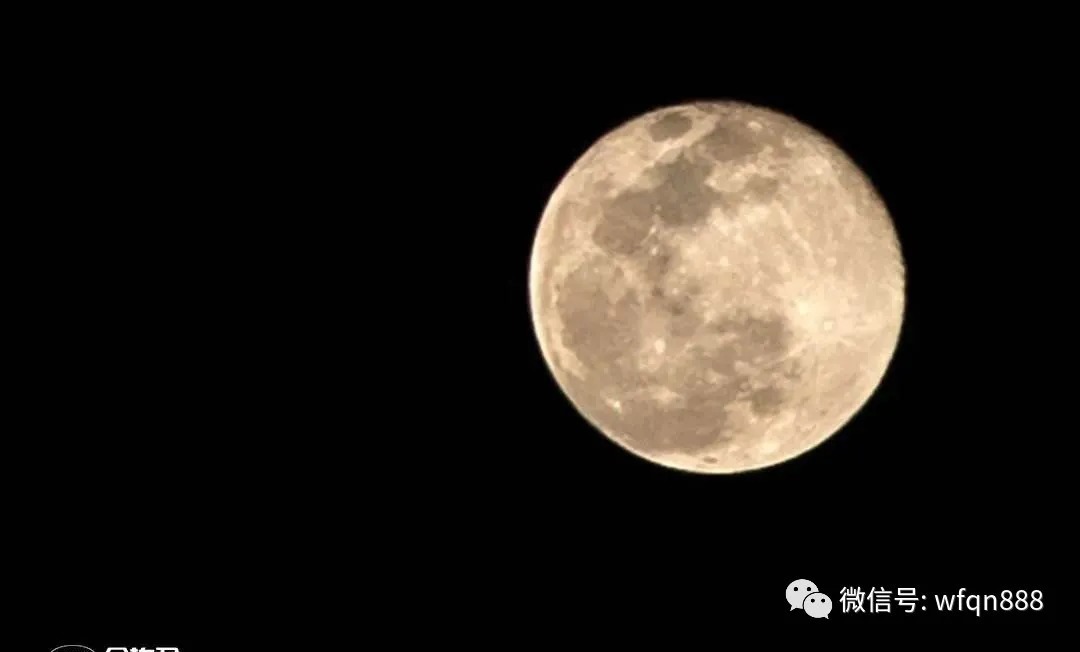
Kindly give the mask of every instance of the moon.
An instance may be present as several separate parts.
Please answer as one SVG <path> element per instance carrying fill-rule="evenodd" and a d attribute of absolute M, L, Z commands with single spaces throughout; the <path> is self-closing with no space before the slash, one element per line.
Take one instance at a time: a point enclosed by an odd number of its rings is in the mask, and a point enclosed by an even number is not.
<path fill-rule="evenodd" d="M 713 101 L 662 107 L 630 120 L 602 136 L 572 164 L 546 203 L 533 241 L 529 272 L 530 312 L 540 351 L 559 388 L 586 421 L 620 447 L 646 460 L 672 469 L 711 474 L 734 473 L 771 466 L 794 458 L 821 444 L 851 420 L 881 384 L 898 344 L 905 303 L 905 264 L 892 217 L 869 179 L 839 147 L 812 127 L 773 109 L 730 101 Z"/>

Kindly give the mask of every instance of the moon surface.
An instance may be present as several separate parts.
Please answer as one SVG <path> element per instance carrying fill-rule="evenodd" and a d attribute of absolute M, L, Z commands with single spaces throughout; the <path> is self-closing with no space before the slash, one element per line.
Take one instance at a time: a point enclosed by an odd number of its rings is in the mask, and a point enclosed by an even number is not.
<path fill-rule="evenodd" d="M 893 221 L 872 184 L 849 157 L 819 132 L 791 117 L 763 107 L 724 101 L 667 106 L 630 120 L 600 138 L 571 166 L 547 202 L 534 240 L 529 273 L 530 308 L 540 350 L 559 387 L 586 421 L 628 452 L 666 467 L 701 473 L 732 473 L 774 465 L 799 455 L 822 443 L 847 423 L 879 387 L 896 348 L 904 313 L 905 265 Z"/>

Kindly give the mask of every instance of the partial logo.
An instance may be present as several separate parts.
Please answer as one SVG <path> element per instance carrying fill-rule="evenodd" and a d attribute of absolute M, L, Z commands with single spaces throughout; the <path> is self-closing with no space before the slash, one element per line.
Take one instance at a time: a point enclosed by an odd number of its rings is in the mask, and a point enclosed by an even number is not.
<path fill-rule="evenodd" d="M 179 648 L 175 647 L 157 647 L 153 648 L 143 647 L 109 647 L 105 652 L 179 652 Z M 49 652 L 96 652 L 91 648 L 80 645 L 63 645 L 52 650 Z"/>
<path fill-rule="evenodd" d="M 786 592 L 786 598 L 790 606 L 790 610 L 801 609 L 809 616 L 816 619 L 821 618 L 827 619 L 832 609 L 832 602 L 830 597 L 820 592 L 815 584 L 808 580 L 801 579 L 791 582 L 788 586 Z"/>

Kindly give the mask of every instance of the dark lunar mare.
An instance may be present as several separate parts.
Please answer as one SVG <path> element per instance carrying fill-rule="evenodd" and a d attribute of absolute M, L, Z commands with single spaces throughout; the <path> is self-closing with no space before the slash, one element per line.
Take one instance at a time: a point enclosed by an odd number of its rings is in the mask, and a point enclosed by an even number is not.
<path fill-rule="evenodd" d="M 692 454 L 734 439 L 726 430 L 724 407 L 737 400 L 748 400 L 751 410 L 762 417 L 782 411 L 788 397 L 778 385 L 753 389 L 750 377 L 735 371 L 735 362 L 762 358 L 775 364 L 784 359 L 791 347 L 793 335 L 786 317 L 778 313 L 764 316 L 738 312 L 706 325 L 693 306 L 701 289 L 689 283 L 676 292 L 664 289 L 678 252 L 669 245 L 665 232 L 688 229 L 706 220 L 715 207 L 731 206 L 731 198 L 705 184 L 717 161 L 734 161 L 757 155 L 765 145 L 747 126 L 722 124 L 703 137 L 693 148 L 705 156 L 679 155 L 674 161 L 655 165 L 647 174 L 647 187 L 632 187 L 606 202 L 591 239 L 608 257 L 591 258 L 568 275 L 559 291 L 558 310 L 564 329 L 563 344 L 577 355 L 589 374 L 583 384 L 573 381 L 577 401 L 593 403 L 592 414 L 608 414 L 612 422 L 604 426 L 637 450 L 656 453 L 681 452 Z M 663 313 L 670 333 L 675 338 L 698 336 L 678 364 L 669 363 L 653 374 L 640 369 L 638 355 L 644 347 L 640 326 L 643 314 Z M 636 266 L 653 286 L 645 297 L 633 292 L 614 300 L 600 287 L 613 274 L 619 274 L 619 264 Z M 650 386 L 665 386 L 680 397 L 669 405 L 646 396 L 622 402 L 622 412 L 614 412 L 594 395 L 598 388 L 608 388 L 621 397 Z M 674 138 L 689 129 L 692 122 L 675 112 L 651 125 L 650 134 L 655 139 Z M 747 198 L 763 202 L 777 193 L 777 181 L 759 176 L 748 181 Z M 709 370 L 722 375 L 723 382 L 709 383 Z M 724 343 L 709 344 L 709 334 Z M 799 369 L 789 366 L 783 373 L 790 375 Z M 654 224 L 662 228 L 650 235 Z"/>
<path fill-rule="evenodd" d="M 692 119 L 687 116 L 682 112 L 674 111 L 666 114 L 658 119 L 647 128 L 651 138 L 656 141 L 662 141 L 676 138 L 686 133 L 693 125 Z"/>

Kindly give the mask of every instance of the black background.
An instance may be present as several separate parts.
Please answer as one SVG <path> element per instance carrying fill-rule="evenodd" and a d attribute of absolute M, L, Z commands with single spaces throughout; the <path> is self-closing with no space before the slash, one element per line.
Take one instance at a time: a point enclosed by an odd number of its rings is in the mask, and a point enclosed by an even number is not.
<path fill-rule="evenodd" d="M 762 621 L 795 626 L 818 623 L 787 610 L 782 591 L 792 579 L 811 578 L 835 600 L 834 622 L 966 624 L 972 614 L 935 614 L 931 593 L 989 593 L 1041 589 L 1047 605 L 1042 613 L 993 613 L 980 621 L 1049 623 L 1067 613 L 1068 590 L 1057 579 L 1066 568 L 1068 411 L 1070 386 L 1070 210 L 1062 151 L 1070 106 L 1061 95 L 1055 55 L 1002 44 L 854 45 L 822 37 L 840 52 L 735 45 L 729 58 L 677 44 L 655 56 L 620 57 L 607 47 L 574 49 L 568 58 L 500 71 L 493 63 L 484 77 L 503 99 L 483 115 L 488 134 L 473 142 L 498 164 L 477 174 L 484 191 L 478 219 L 480 317 L 468 320 L 496 368 L 464 394 L 470 416 L 459 427 L 478 441 L 468 471 L 456 479 L 477 489 L 467 509 L 479 531 L 496 534 L 484 549 L 506 572 L 504 592 L 560 596 L 547 612 L 555 620 L 609 616 L 613 623 L 683 624 L 706 628 L 723 622 Z M 548 195 L 571 164 L 595 139 L 624 121 L 661 105 L 711 98 L 743 100 L 788 112 L 826 134 L 846 150 L 874 182 L 895 219 L 907 266 L 907 304 L 903 332 L 895 358 L 877 393 L 845 428 L 817 449 L 779 466 L 729 477 L 703 477 L 664 469 L 635 458 L 603 438 L 574 411 L 547 371 L 533 335 L 527 301 L 527 263 L 534 232 Z M 916 589 L 927 596 L 926 614 L 841 614 L 838 592 L 848 586 Z"/>
<path fill-rule="evenodd" d="M 19 621 L 48 644 L 177 645 L 186 651 L 301 632 L 358 631 L 391 621 L 402 634 L 468 639 L 657 630 L 703 636 L 752 623 L 797 627 L 1046 624 L 1065 618 L 1071 593 L 1061 577 L 1070 565 L 1073 353 L 1073 107 L 1058 41 L 1035 28 L 894 26 L 901 37 L 885 41 L 892 18 L 876 17 L 870 38 L 791 23 L 783 33 L 701 19 L 708 36 L 653 40 L 655 26 L 588 28 L 569 21 L 551 32 L 531 22 L 441 29 L 435 38 L 405 29 L 390 46 L 352 34 L 302 41 L 325 27 L 243 48 L 142 32 L 137 44 L 94 38 L 27 52 L 49 72 L 34 77 L 24 130 L 39 145 L 21 171 L 37 181 L 28 234 L 15 241 L 13 295 L 21 360 L 9 464 L 18 487 L 10 521 L 20 552 Z M 527 285 L 531 241 L 548 196 L 574 160 L 605 132 L 651 108 L 701 99 L 736 99 L 787 112 L 835 140 L 872 179 L 895 220 L 907 266 L 907 307 L 899 348 L 879 391 L 845 428 L 819 447 L 780 466 L 732 476 L 704 477 L 656 467 L 609 443 L 574 411 L 547 370 L 532 330 Z M 921 594 L 1042 590 L 1043 612 L 971 614 L 891 614 L 842 614 L 838 594 L 846 586 L 915 587 Z M 812 580 L 835 601 L 830 623 L 788 612 L 783 589 L 797 577 Z"/>

